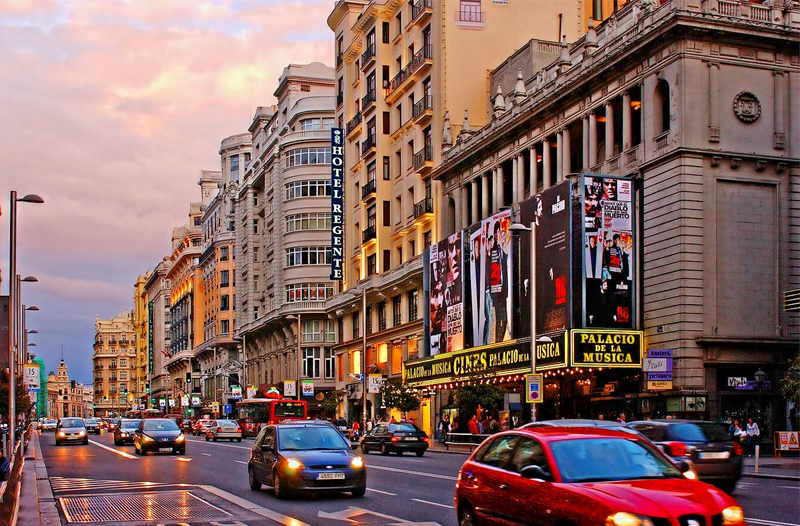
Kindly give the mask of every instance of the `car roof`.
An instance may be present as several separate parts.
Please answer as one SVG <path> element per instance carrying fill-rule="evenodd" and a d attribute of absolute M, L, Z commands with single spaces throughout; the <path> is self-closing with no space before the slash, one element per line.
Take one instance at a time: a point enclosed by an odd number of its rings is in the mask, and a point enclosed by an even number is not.
<path fill-rule="evenodd" d="M 290 428 L 313 427 L 321 428 L 322 427 L 336 427 L 329 423 L 316 421 L 301 421 L 299 422 L 286 423 L 272 424 L 277 429 Z"/>
<path fill-rule="evenodd" d="M 644 420 L 634 421 L 630 423 L 630 425 L 639 424 L 656 424 L 660 425 L 683 424 L 704 424 L 719 425 L 721 426 L 726 425 L 730 425 L 725 423 L 720 423 L 709 421 L 698 420 L 682 419 L 653 419 L 651 420 Z"/>
<path fill-rule="evenodd" d="M 583 427 L 606 428 L 619 428 L 626 427 L 626 424 L 611 420 L 572 419 L 561 419 L 559 420 L 548 420 L 529 423 L 521 427 L 524 428 L 537 427 Z"/>
<path fill-rule="evenodd" d="M 639 432 L 630 429 L 603 427 L 569 426 L 543 426 L 539 427 L 527 427 L 504 432 L 499 434 L 517 433 L 530 436 L 544 442 L 553 442 L 567 440 L 594 438 L 606 439 L 607 438 L 620 438 L 629 439 L 634 438 L 646 441 Z"/>

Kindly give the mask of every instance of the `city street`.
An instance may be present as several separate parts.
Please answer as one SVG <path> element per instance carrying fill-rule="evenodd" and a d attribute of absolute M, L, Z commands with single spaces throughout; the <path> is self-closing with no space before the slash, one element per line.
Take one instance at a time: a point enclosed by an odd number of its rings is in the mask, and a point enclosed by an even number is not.
<path fill-rule="evenodd" d="M 275 499 L 267 488 L 257 493 L 248 488 L 246 464 L 252 439 L 237 443 L 207 442 L 197 437 L 190 437 L 186 456 L 161 455 L 134 456 L 132 446 L 117 447 L 107 432 L 99 436 L 91 436 L 89 446 L 55 446 L 52 432 L 40 435 L 40 443 L 56 499 L 64 499 L 59 508 L 67 511 L 66 521 L 96 524 L 123 522 L 146 524 L 215 524 L 228 526 L 266 524 L 265 518 L 280 524 L 299 526 L 333 524 L 338 521 L 369 525 L 416 524 L 456 525 L 453 503 L 455 478 L 465 455 L 430 452 L 424 457 L 367 455 L 368 491 L 364 498 L 339 495 L 281 500 Z M 734 494 L 744 509 L 749 524 L 756 526 L 796 526 L 800 515 L 800 483 L 792 481 L 745 477 Z"/>

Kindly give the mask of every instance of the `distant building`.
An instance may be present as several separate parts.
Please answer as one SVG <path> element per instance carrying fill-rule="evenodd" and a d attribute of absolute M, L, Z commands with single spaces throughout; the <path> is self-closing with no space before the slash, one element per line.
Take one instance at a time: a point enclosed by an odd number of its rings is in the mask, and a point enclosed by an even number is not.
<path fill-rule="evenodd" d="M 169 356 L 170 340 L 170 283 L 166 277 L 169 259 L 165 257 L 150 274 L 144 285 L 148 313 L 147 336 L 148 341 L 147 376 L 150 387 L 150 392 L 146 394 L 146 405 L 150 408 L 159 407 L 159 399 L 168 397 L 169 378 L 164 363 Z"/>
<path fill-rule="evenodd" d="M 148 324 L 148 305 L 146 295 L 145 285 L 150 275 L 149 271 L 143 275 L 139 276 L 134 286 L 134 299 L 133 322 L 135 334 L 136 364 L 135 362 L 135 382 L 130 386 L 135 400 L 135 404 L 139 405 L 144 403 L 142 399 L 147 397 L 145 390 L 146 385 L 148 382 L 148 334 L 147 330 Z"/>
<path fill-rule="evenodd" d="M 95 326 L 95 339 L 93 360 L 94 372 L 94 396 L 95 414 L 99 416 L 108 416 L 112 414 L 119 414 L 128 410 L 134 402 L 132 387 L 136 380 L 136 359 L 135 334 L 131 314 L 127 311 L 104 321 L 96 317 Z"/>
<path fill-rule="evenodd" d="M 48 375 L 47 386 L 48 408 L 48 417 L 59 419 L 67 417 L 76 417 L 81 418 L 91 416 L 91 386 L 88 386 L 89 398 L 85 398 L 87 386 L 69 379 L 67 367 L 62 358 L 55 374 L 51 371 Z"/>

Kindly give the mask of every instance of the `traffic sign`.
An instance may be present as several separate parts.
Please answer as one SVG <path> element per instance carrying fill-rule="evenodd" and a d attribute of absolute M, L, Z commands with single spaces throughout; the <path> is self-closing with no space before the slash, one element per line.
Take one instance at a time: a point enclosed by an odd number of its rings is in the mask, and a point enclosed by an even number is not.
<path fill-rule="evenodd" d="M 213 413 L 218 414 L 219 414 L 219 402 L 213 402 L 212 405 L 212 409 Z"/>
<path fill-rule="evenodd" d="M 228 415 L 230 414 L 232 409 L 230 404 L 224 404 L 223 407 L 223 413 L 224 415 Z"/>
<path fill-rule="evenodd" d="M 543 374 L 528 374 L 526 377 L 526 401 L 529 403 L 539 403 L 543 402 Z"/>

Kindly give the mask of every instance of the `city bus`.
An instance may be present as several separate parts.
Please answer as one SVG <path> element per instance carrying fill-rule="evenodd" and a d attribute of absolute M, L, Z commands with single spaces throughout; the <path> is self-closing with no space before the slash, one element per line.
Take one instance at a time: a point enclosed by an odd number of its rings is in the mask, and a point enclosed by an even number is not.
<path fill-rule="evenodd" d="M 301 400 L 283 399 L 254 398 L 236 402 L 236 409 L 238 413 L 238 422 L 242 429 L 243 437 L 256 436 L 261 428 L 265 425 L 297 420 L 307 419 L 307 403 Z"/>
<path fill-rule="evenodd" d="M 159 409 L 143 409 L 139 410 L 134 410 L 130 411 L 126 414 L 126 418 L 131 419 L 161 418 L 163 417 L 163 412 Z"/>

